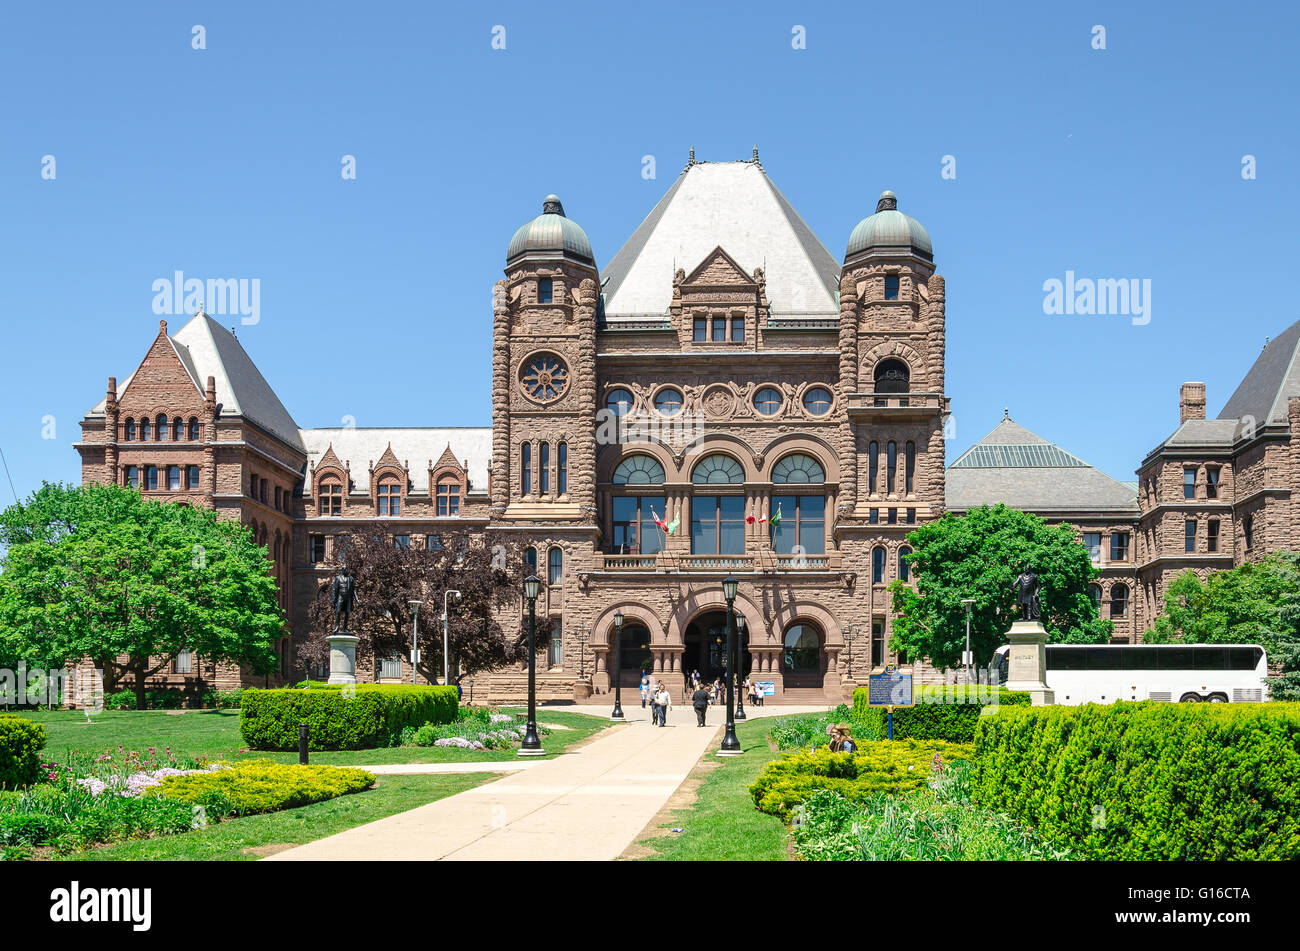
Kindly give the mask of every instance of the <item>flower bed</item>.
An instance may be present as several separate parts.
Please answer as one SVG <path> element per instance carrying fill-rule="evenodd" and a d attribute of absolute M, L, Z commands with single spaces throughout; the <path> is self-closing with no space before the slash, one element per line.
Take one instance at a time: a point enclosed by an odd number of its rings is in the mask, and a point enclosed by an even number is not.
<path fill-rule="evenodd" d="M 522 716 L 493 712 L 485 708 L 461 708 L 452 722 L 443 724 L 430 723 L 403 731 L 400 745 L 451 747 L 475 750 L 510 749 L 520 745 L 525 734 L 526 724 Z M 547 735 L 549 731 L 539 726 L 539 735 Z"/>

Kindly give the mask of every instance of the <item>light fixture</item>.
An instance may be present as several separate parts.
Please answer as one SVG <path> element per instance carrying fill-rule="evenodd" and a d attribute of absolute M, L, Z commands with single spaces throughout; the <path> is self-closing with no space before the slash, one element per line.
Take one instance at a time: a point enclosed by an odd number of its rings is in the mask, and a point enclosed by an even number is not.
<path fill-rule="evenodd" d="M 728 575 L 723 581 L 723 589 L 725 600 L 730 603 L 734 601 L 738 592 L 738 581 L 734 576 Z"/>
<path fill-rule="evenodd" d="M 539 595 L 540 591 L 540 578 L 535 575 L 529 575 L 524 581 L 524 589 L 525 595 L 530 602 L 535 602 Z"/>

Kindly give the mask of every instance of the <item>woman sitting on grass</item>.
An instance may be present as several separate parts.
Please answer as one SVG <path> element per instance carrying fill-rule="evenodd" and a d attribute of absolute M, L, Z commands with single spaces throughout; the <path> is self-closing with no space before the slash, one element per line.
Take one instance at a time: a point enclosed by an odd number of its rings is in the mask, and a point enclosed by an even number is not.
<path fill-rule="evenodd" d="M 839 752 L 852 753 L 857 751 L 857 746 L 850 733 L 850 727 L 846 724 L 841 723 L 834 726 L 831 733 L 831 739 L 829 747 L 832 752 Z"/>

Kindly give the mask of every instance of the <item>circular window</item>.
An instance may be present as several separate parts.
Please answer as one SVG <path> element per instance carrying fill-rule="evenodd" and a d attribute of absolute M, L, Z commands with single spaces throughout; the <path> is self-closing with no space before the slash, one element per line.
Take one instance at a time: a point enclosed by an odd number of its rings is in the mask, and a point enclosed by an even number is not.
<path fill-rule="evenodd" d="M 552 353 L 542 353 L 531 357 L 522 367 L 520 377 L 521 385 L 526 395 L 539 402 L 550 402 L 559 398 L 567 390 L 568 380 L 568 369 L 561 358 Z"/>
<path fill-rule="evenodd" d="M 829 390 L 823 387 L 815 386 L 805 391 L 802 402 L 805 409 L 809 414 L 816 416 L 825 415 L 831 409 L 832 396 Z"/>
<path fill-rule="evenodd" d="M 775 415 L 781 408 L 783 401 L 783 397 L 780 391 L 774 387 L 769 386 L 760 388 L 754 397 L 753 402 L 755 409 L 761 414 L 767 416 Z"/>
<path fill-rule="evenodd" d="M 606 397 L 605 406 L 616 416 L 620 417 L 629 412 L 634 404 L 634 398 L 631 392 L 623 387 L 610 390 Z"/>
<path fill-rule="evenodd" d="M 674 416 L 681 412 L 683 405 L 683 398 L 681 392 L 671 387 L 665 387 L 655 397 L 655 408 L 662 416 Z"/>

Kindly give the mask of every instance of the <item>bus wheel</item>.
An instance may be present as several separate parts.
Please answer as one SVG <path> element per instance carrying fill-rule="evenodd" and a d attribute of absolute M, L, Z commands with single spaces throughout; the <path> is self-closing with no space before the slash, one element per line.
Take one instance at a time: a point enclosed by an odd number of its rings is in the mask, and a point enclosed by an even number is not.
<path fill-rule="evenodd" d="M 1179 702 L 1202 702 L 1203 698 L 1198 694 L 1189 692 L 1182 695 L 1180 698 Z"/>
<path fill-rule="evenodd" d="M 1229 701 L 1227 696 L 1222 693 L 1213 693 L 1208 698 L 1208 702 L 1215 703 L 1228 703 Z"/>

